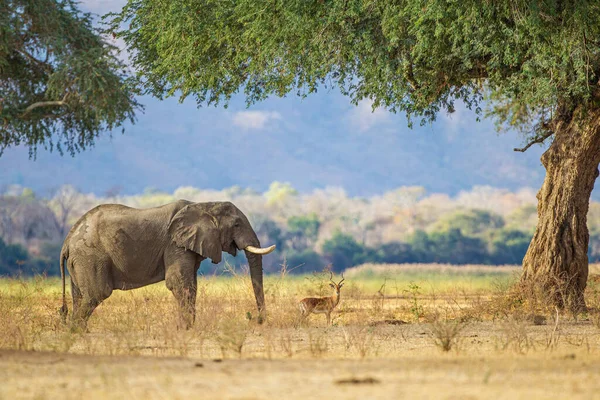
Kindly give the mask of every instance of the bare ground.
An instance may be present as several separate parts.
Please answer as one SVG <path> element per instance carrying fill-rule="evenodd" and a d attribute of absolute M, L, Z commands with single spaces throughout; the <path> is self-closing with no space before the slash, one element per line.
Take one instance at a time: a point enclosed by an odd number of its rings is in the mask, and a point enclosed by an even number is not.
<path fill-rule="evenodd" d="M 370 360 L 225 360 L 221 361 L 178 358 L 157 358 L 142 356 L 97 356 L 9 351 L 1 351 L 0 356 L 1 377 L 4 383 L 0 389 L 1 397 L 7 399 L 29 398 L 44 399 L 100 399 L 104 398 L 153 399 L 183 399 L 192 398 L 215 399 L 295 399 L 318 398 L 379 399 L 403 398 L 470 399 L 494 398 L 499 399 L 591 399 L 600 397 L 600 361 L 573 357 L 510 357 L 504 358 L 476 357 L 430 358 L 426 357 Z"/>
<path fill-rule="evenodd" d="M 239 358 L 231 354 L 224 359 L 216 358 L 218 351 L 208 351 L 208 358 L 201 358 L 192 348 L 188 357 L 169 357 L 118 355 L 113 356 L 7 350 L 0 351 L 0 399 L 7 399 L 174 399 L 295 399 L 318 398 L 381 399 L 409 398 L 456 399 L 587 399 L 600 398 L 600 360 L 598 329 L 586 322 L 563 323 L 556 332 L 552 326 L 517 326 L 484 322 L 471 324 L 462 332 L 459 346 L 446 354 L 433 343 L 429 324 L 379 327 L 371 347 L 377 348 L 377 354 L 361 359 L 343 352 L 343 327 L 293 329 L 294 354 L 290 359 L 277 352 L 270 361 L 260 348 L 261 334 L 259 329 L 248 337 L 248 350 Z M 308 348 L 313 337 L 319 334 L 329 337 L 328 348 L 316 357 Z M 554 337 L 558 339 L 554 348 L 548 341 Z"/>

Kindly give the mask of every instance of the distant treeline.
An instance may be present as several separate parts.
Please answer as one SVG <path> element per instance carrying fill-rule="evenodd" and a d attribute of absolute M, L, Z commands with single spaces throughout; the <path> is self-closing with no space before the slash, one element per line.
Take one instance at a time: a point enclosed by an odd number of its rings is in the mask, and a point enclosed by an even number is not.
<path fill-rule="evenodd" d="M 520 264 L 533 234 L 536 222 L 536 199 L 534 190 L 525 189 L 515 192 L 487 187 L 477 187 L 453 197 L 443 194 L 427 194 L 422 187 L 404 187 L 368 198 L 350 197 L 340 188 L 319 189 L 307 194 L 299 194 L 290 184 L 274 182 L 264 194 L 238 186 L 218 191 L 184 187 L 171 194 L 150 189 L 139 195 L 121 196 L 118 188 L 112 189 L 103 196 L 81 193 L 70 186 L 64 186 L 41 198 L 30 189 L 17 186 L 6 188 L 0 197 L 0 275 L 8 275 L 44 273 L 55 275 L 59 273 L 59 254 L 63 239 L 72 225 L 83 213 L 101 203 L 119 203 L 138 208 L 153 207 L 181 199 L 199 202 L 208 201 L 232 201 L 247 215 L 263 245 L 277 244 L 277 251 L 263 258 L 266 273 L 279 272 L 283 264 L 294 273 L 304 273 L 322 269 L 330 263 L 335 271 L 364 263 L 391 263 L 510 264 Z M 591 201 L 588 216 L 590 235 L 589 255 L 592 262 L 600 261 L 600 203 Z M 242 251 L 237 258 L 226 256 L 224 262 L 216 266 L 207 261 L 202 264 L 201 272 L 206 274 L 221 273 L 230 266 L 240 268 L 246 261 Z"/>
<path fill-rule="evenodd" d="M 55 275 L 59 275 L 58 262 L 60 251 L 60 245 L 49 243 L 44 245 L 41 253 L 35 256 L 29 253 L 22 245 L 16 244 L 7 245 L 0 237 L 0 276 L 28 276 L 40 274 Z"/>
<path fill-rule="evenodd" d="M 472 220 L 465 219 L 463 214 L 443 230 L 428 232 L 419 230 L 409 236 L 406 241 L 394 241 L 375 246 L 369 246 L 356 240 L 353 236 L 339 231 L 335 232 L 331 238 L 324 241 L 319 253 L 310 245 L 315 233 L 318 221 L 316 215 L 303 218 L 296 217 L 291 225 L 301 226 L 305 229 L 290 229 L 284 238 L 279 231 L 268 234 L 272 241 L 278 245 L 279 250 L 265 265 L 267 272 L 277 272 L 284 263 L 291 272 L 302 273 L 322 270 L 328 263 L 336 271 L 341 271 L 347 268 L 365 263 L 430 263 L 503 265 L 510 264 L 520 264 L 526 252 L 532 235 L 514 229 L 496 228 L 478 231 L 484 225 L 480 225 L 482 219 L 489 219 L 489 213 L 471 210 Z M 246 263 L 242 255 L 235 258 L 226 256 L 226 262 L 238 267 Z M 208 263 L 202 265 L 201 272 L 210 273 L 215 268 Z"/>
<path fill-rule="evenodd" d="M 286 242 L 280 242 L 280 251 L 265 258 L 265 270 L 270 273 L 278 272 L 284 263 L 292 273 L 304 273 L 321 270 L 330 263 L 334 271 L 338 272 L 350 267 L 366 263 L 437 263 L 460 264 L 487 264 L 494 265 L 519 264 L 524 256 L 531 237 L 519 231 L 501 229 L 493 233 L 490 243 L 478 237 L 465 236 L 460 229 L 455 228 L 444 232 L 427 233 L 419 230 L 406 242 L 390 242 L 377 247 L 370 247 L 358 242 L 350 235 L 336 232 L 333 237 L 323 243 L 321 255 L 311 248 L 288 248 Z M 59 261 L 60 245 L 48 243 L 44 245 L 41 252 L 35 255 L 30 254 L 24 247 L 18 244 L 8 245 L 0 238 L 0 275 L 6 276 L 43 274 L 52 275 L 59 275 Z M 227 268 L 226 262 L 231 267 L 240 268 L 246 263 L 245 256 L 232 257 L 227 255 L 223 264 L 215 266 L 208 260 L 203 263 L 200 272 L 206 274 L 218 273 Z"/>

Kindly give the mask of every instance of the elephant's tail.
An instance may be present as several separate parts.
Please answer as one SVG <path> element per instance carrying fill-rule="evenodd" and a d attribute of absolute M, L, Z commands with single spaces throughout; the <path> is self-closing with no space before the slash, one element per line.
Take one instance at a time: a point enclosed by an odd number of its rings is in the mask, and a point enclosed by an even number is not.
<path fill-rule="evenodd" d="M 66 323 L 66 319 L 68 314 L 68 309 L 66 301 L 66 295 L 65 278 L 66 280 L 65 271 L 65 264 L 67 260 L 68 256 L 68 248 L 65 242 L 61 250 L 59 262 L 60 267 L 60 271 L 62 283 L 62 306 L 59 311 L 63 321 L 63 323 Z"/>

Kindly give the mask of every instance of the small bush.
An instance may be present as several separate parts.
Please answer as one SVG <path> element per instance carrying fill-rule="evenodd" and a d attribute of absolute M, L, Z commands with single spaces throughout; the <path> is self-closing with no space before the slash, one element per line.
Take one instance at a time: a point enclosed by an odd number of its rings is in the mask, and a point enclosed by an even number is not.
<path fill-rule="evenodd" d="M 436 346 L 446 353 L 457 346 L 459 339 L 459 335 L 466 325 L 466 324 L 453 320 L 441 320 L 439 319 L 431 323 L 430 330 Z"/>

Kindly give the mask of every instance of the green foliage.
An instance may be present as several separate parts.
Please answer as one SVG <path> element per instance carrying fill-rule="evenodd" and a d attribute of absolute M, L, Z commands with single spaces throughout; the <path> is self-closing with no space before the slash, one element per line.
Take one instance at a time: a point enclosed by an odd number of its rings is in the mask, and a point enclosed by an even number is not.
<path fill-rule="evenodd" d="M 58 273 L 58 268 L 51 268 L 57 266 L 59 255 L 52 251 L 51 246 L 43 246 L 41 257 L 32 257 L 25 248 L 17 244 L 6 244 L 0 237 L 0 275 L 13 276 L 21 274 L 29 275 L 45 273 L 54 274 Z M 51 261 L 48 257 L 48 253 L 53 257 Z M 59 247 L 58 252 L 61 252 Z"/>
<path fill-rule="evenodd" d="M 478 263 L 485 264 L 489 263 L 488 256 L 485 243 L 480 239 L 463 235 L 460 229 L 453 228 L 447 231 L 435 232 L 429 235 L 422 235 L 417 238 L 425 243 L 415 243 L 416 238 L 414 236 L 411 243 L 419 249 L 419 257 L 422 258 L 422 262 L 432 262 L 462 264 L 468 264 L 477 259 Z"/>
<path fill-rule="evenodd" d="M 24 188 L 21 195 L 21 200 L 24 202 L 32 201 L 35 200 L 35 195 L 34 191 L 30 188 Z"/>
<path fill-rule="evenodd" d="M 596 106 L 600 60 L 597 48 L 600 35 L 600 8 L 593 2 L 522 1 L 502 0 L 492 2 L 431 0 L 390 1 L 386 0 L 273 1 L 269 0 L 208 1 L 177 0 L 166 3 L 159 0 L 129 0 L 122 12 L 111 16 L 111 29 L 135 52 L 134 62 L 143 90 L 160 98 L 177 94 L 184 98 L 192 94 L 198 103 L 219 104 L 243 89 L 249 104 L 273 94 L 283 96 L 290 92 L 305 96 L 323 87 L 337 86 L 355 102 L 367 98 L 373 100 L 373 105 L 432 120 L 440 110 L 454 111 L 456 99 L 479 112 L 484 95 L 492 101 L 492 111 L 500 122 L 520 127 L 528 133 L 533 125 L 543 129 L 545 120 L 572 112 L 578 106 Z"/>
<path fill-rule="evenodd" d="M 45 261 L 50 265 L 54 266 L 58 261 L 60 256 L 60 252 L 62 247 L 62 242 L 44 242 L 41 246 L 39 254 L 39 258 Z"/>
<path fill-rule="evenodd" d="M 291 197 L 299 195 L 298 194 L 297 190 L 293 188 L 288 182 L 283 183 L 275 181 L 271 183 L 268 191 L 264 194 L 267 199 L 267 204 L 272 205 L 279 205 L 283 203 Z"/>
<path fill-rule="evenodd" d="M 459 229 L 453 228 L 446 231 L 439 231 L 428 234 L 423 231 L 416 232 L 408 241 L 412 255 L 412 262 L 435 262 L 457 264 L 520 264 L 528 248 L 532 236 L 519 230 L 491 229 L 479 233 L 485 233 L 484 238 L 466 235 Z"/>
<path fill-rule="evenodd" d="M 506 219 L 506 226 L 507 228 L 533 232 L 537 218 L 537 207 L 534 205 L 526 205 L 519 208 L 512 212 Z M 596 226 L 600 226 L 600 225 L 595 223 L 591 223 L 589 227 L 593 229 Z M 591 203 L 590 207 L 592 208 L 596 203 Z"/>
<path fill-rule="evenodd" d="M 416 259 L 425 260 L 429 260 L 432 258 L 434 245 L 425 231 L 421 230 L 418 230 L 408 239 L 408 243 L 411 248 Z"/>
<path fill-rule="evenodd" d="M 410 297 L 410 311 L 415 318 L 415 322 L 419 322 L 420 318 L 424 313 L 423 306 L 419 302 L 419 297 L 421 294 L 421 287 L 417 284 L 412 282 L 408 285 L 408 289 L 403 290 L 408 293 Z"/>
<path fill-rule="evenodd" d="M 408 263 L 413 262 L 416 258 L 415 252 L 411 245 L 407 243 L 395 242 L 390 242 L 381 245 L 376 251 L 377 255 L 377 261 L 384 263 Z"/>
<path fill-rule="evenodd" d="M 285 260 L 291 273 L 305 273 L 324 270 L 325 265 L 325 261 L 322 255 L 319 254 L 313 250 L 309 249 L 306 249 L 302 251 L 290 251 L 286 253 Z"/>
<path fill-rule="evenodd" d="M 19 269 L 28 258 L 28 254 L 26 250 L 19 245 L 7 245 L 0 237 L 0 274 L 8 274 Z"/>
<path fill-rule="evenodd" d="M 443 218 L 435 225 L 437 231 L 448 231 L 454 229 L 458 229 L 463 234 L 469 236 L 480 236 L 486 232 L 499 229 L 504 226 L 504 220 L 501 216 L 486 210 L 472 209 L 469 210 L 457 212 Z"/>
<path fill-rule="evenodd" d="M 501 229 L 493 233 L 490 252 L 491 259 L 494 264 L 521 264 L 533 236 L 518 230 L 511 230 Z"/>
<path fill-rule="evenodd" d="M 33 156 L 40 145 L 51 149 L 55 147 L 61 154 L 65 150 L 72 154 L 93 144 L 95 139 L 101 132 L 119 127 L 127 120 L 134 121 L 134 112 L 141 107 L 134 97 L 134 91 L 129 83 L 124 64 L 116 55 L 116 48 L 108 43 L 92 25 L 91 15 L 80 12 L 74 0 L 0 0 L 0 153 L 7 147 L 22 144 L 28 146 Z"/>
<path fill-rule="evenodd" d="M 332 238 L 324 242 L 322 248 L 324 257 L 332 264 L 332 271 L 337 272 L 342 271 L 346 268 L 366 262 L 370 257 L 369 250 L 363 245 L 359 243 L 351 236 L 337 231 Z"/>
<path fill-rule="evenodd" d="M 288 227 L 288 236 L 290 243 L 290 248 L 301 251 L 313 245 L 316 241 L 318 237 L 320 222 L 319 217 L 314 213 L 304 216 L 293 216 L 289 218 L 287 223 Z"/>

